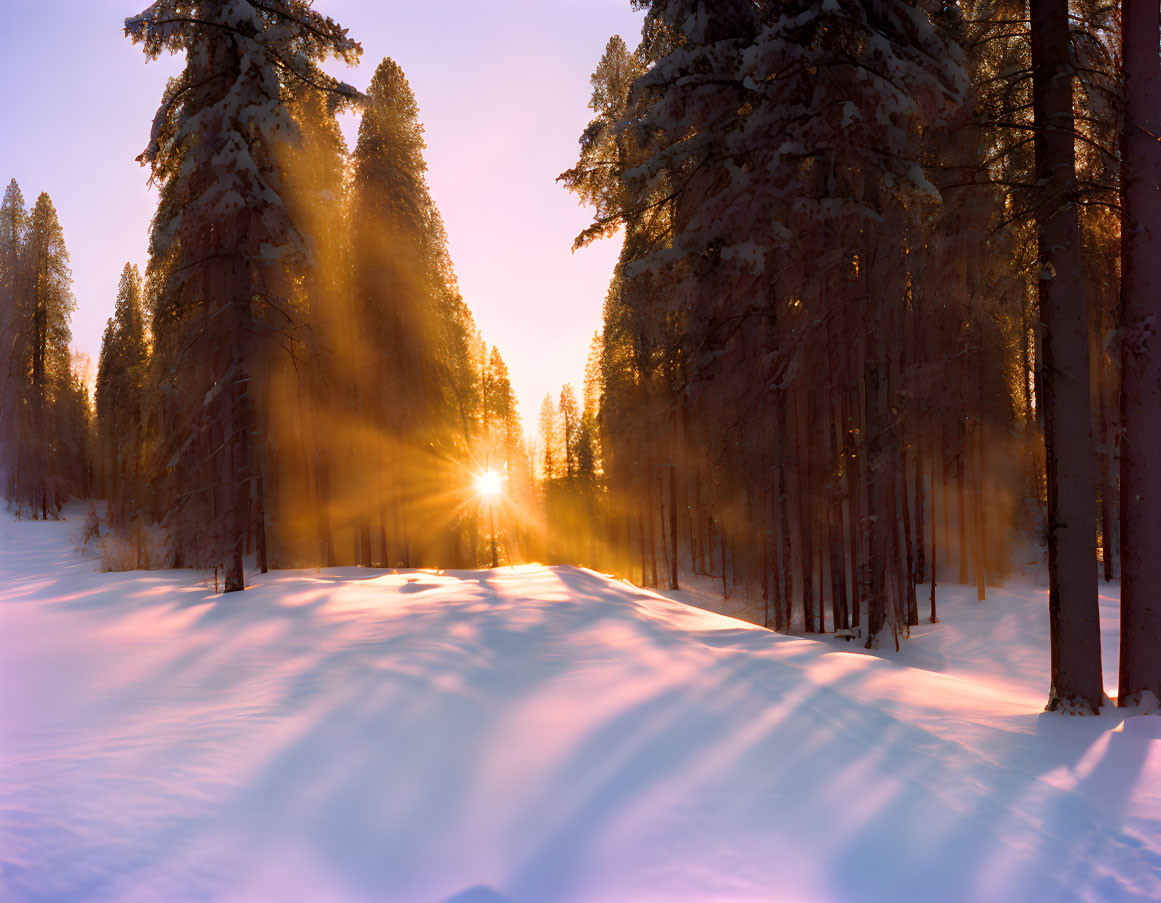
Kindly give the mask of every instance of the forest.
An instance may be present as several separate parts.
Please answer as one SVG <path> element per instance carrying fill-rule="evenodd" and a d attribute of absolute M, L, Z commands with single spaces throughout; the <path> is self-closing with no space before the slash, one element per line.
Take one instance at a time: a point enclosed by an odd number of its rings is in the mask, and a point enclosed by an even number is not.
<path fill-rule="evenodd" d="M 197 568 L 228 593 L 272 568 L 465 568 L 536 561 L 580 565 L 657 588 L 701 578 L 750 601 L 749 617 L 777 632 L 838 632 L 873 647 L 901 648 L 939 582 L 973 585 L 982 600 L 1031 554 L 1047 560 L 1052 648 L 1050 709 L 1096 712 L 1104 702 L 1097 617 L 1098 580 L 1121 582 L 1120 702 L 1161 694 L 1161 516 L 1161 357 L 1154 346 L 1161 282 L 1154 242 L 1161 168 L 1157 7 L 1141 0 L 962 0 L 953 4 L 890 0 L 631 0 L 645 20 L 635 47 L 614 35 L 592 71 L 592 122 L 578 123 L 579 153 L 557 180 L 593 213 L 574 249 L 602 240 L 622 242 L 579 393 L 572 384 L 545 398 L 534 425 L 522 422 L 502 353 L 482 337 L 458 285 L 441 217 L 427 185 L 421 112 L 401 66 L 383 58 L 364 93 L 329 74 L 324 62 L 358 63 L 363 46 L 305 0 L 162 1 L 125 20 L 124 35 L 149 57 L 181 52 L 186 66 L 165 88 L 139 158 L 158 194 L 144 273 L 126 263 L 96 368 L 70 352 L 70 258 L 51 198 L 42 193 L 30 209 L 13 179 L 0 207 L 0 474 L 10 507 L 23 519 L 54 519 L 68 498 L 104 500 L 89 524 L 107 570 Z M 347 147 L 336 116 L 352 109 L 360 119 L 354 148 Z"/>
<path fill-rule="evenodd" d="M 900 903 L 1157 903 L 1161 895 L 1161 4 L 1155 0 L 361 0 L 137 0 L 5 3 L 0 25 L 0 647 L 0 900 L 4 903 Z"/>

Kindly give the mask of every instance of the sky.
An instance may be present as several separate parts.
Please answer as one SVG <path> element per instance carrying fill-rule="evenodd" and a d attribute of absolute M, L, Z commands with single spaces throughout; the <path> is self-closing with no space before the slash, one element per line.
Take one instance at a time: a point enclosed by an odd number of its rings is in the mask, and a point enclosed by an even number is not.
<path fill-rule="evenodd" d="M 642 16 L 621 0 L 315 0 L 315 8 L 342 24 L 364 48 L 362 63 L 353 70 L 331 60 L 327 70 L 364 90 L 380 60 L 388 55 L 402 66 L 416 95 L 426 132 L 429 186 L 444 218 L 461 290 L 487 343 L 498 345 L 509 367 L 526 429 L 534 429 L 541 399 L 571 381 L 581 394 L 584 364 L 619 248 L 615 238 L 571 254 L 572 238 L 591 221 L 591 213 L 553 180 L 576 161 L 579 136 L 591 117 L 589 78 L 611 34 L 636 45 Z M 181 70 L 182 59 L 170 56 L 151 62 L 122 35 L 122 21 L 146 6 L 112 0 L 0 0 L 0 180 L 17 179 L 29 208 L 41 191 L 48 191 L 58 211 L 70 254 L 78 307 L 73 319 L 74 346 L 97 359 L 104 324 L 112 312 L 120 272 L 127 261 L 145 265 L 148 227 L 157 199 L 135 157 L 143 150 L 166 79 Z M 353 147 L 354 119 L 343 123 Z"/>

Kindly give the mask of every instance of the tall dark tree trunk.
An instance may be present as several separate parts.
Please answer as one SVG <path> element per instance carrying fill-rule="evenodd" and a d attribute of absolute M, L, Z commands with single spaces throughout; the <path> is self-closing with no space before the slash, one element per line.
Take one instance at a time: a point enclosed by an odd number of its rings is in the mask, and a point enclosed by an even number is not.
<path fill-rule="evenodd" d="M 973 525 L 975 571 L 974 575 L 977 588 L 977 601 L 984 601 L 986 597 L 987 568 L 985 538 L 985 502 L 982 467 L 981 431 L 978 427 L 969 433 L 969 452 L 972 456 L 974 492 L 975 499 Z"/>
<path fill-rule="evenodd" d="M 669 559 L 670 565 L 670 590 L 679 590 L 678 575 L 678 529 L 676 474 L 675 466 L 671 464 L 669 468 L 669 517 L 670 555 Z"/>
<path fill-rule="evenodd" d="M 937 577 L 937 524 L 935 506 L 936 497 L 934 483 L 934 470 L 933 473 L 933 482 L 931 494 L 931 555 L 930 578 L 930 623 L 938 623 L 936 595 Z M 933 463 L 939 459 L 939 451 L 933 451 Z"/>
<path fill-rule="evenodd" d="M 1108 371 L 1103 352 L 1098 350 L 1098 356 L 1094 364 L 1094 372 L 1098 409 L 1099 448 L 1098 455 L 1099 471 L 1101 535 L 1101 552 L 1104 579 L 1109 583 L 1118 575 L 1117 564 L 1119 556 L 1119 546 L 1117 538 L 1119 524 L 1115 498 L 1117 491 L 1113 483 L 1113 441 L 1115 429 L 1110 422 L 1113 416 L 1110 392 Z"/>
<path fill-rule="evenodd" d="M 650 586 L 655 587 L 659 586 L 654 523 L 655 525 L 655 516 L 653 501 L 653 474 L 652 465 L 649 465 L 647 472 L 647 492 L 645 500 L 646 514 L 648 525 L 648 537 L 650 572 Z"/>
<path fill-rule="evenodd" d="M 1161 147 L 1161 67 L 1158 56 L 1159 9 L 1156 0 L 1122 0 L 1122 48 L 1126 102 L 1123 130 L 1122 316 L 1121 471 L 1121 632 L 1118 701 L 1121 706 L 1140 702 L 1147 691 L 1161 700 L 1161 449 L 1161 349 L 1157 336 L 1161 323 Z"/>
<path fill-rule="evenodd" d="M 1030 0 L 1037 195 L 1036 214 L 1040 263 L 1039 305 L 1044 331 L 1042 370 L 1044 394 L 1048 516 L 1049 597 L 1052 680 L 1047 708 L 1096 713 L 1103 699 L 1095 542 L 1096 493 L 1089 391 L 1088 322 L 1076 196 L 1073 96 L 1068 0 Z M 1157 53 L 1157 33 L 1151 37 L 1153 55 Z"/>
<path fill-rule="evenodd" d="M 869 547 L 870 562 L 867 595 L 868 607 L 867 648 L 877 648 L 888 619 L 888 584 L 886 578 L 891 550 L 888 540 L 889 531 L 897 530 L 897 524 L 891 513 L 886 471 L 889 465 L 883 452 L 885 435 L 882 410 L 884 392 L 880 370 L 881 357 L 877 352 L 873 361 L 869 355 L 864 367 L 865 377 L 867 453 L 866 458 L 869 462 L 866 479 Z"/>
<path fill-rule="evenodd" d="M 797 475 L 797 498 L 798 528 L 800 540 L 800 568 L 802 580 L 802 606 L 804 630 L 807 634 L 814 632 L 813 607 L 813 520 L 810 501 L 809 475 L 805 462 L 807 454 L 804 448 L 802 422 L 798 399 L 796 395 L 792 404 L 794 423 L 794 450 L 795 468 Z"/>
<path fill-rule="evenodd" d="M 967 436 L 966 428 L 961 421 L 959 432 L 960 441 L 957 456 L 957 484 L 958 504 L 957 513 L 959 540 L 959 583 L 965 586 L 968 582 L 968 562 L 969 550 L 967 529 L 968 519 L 965 489 L 965 460 Z"/>
<path fill-rule="evenodd" d="M 259 476 L 256 481 L 255 518 L 255 542 L 257 562 L 260 573 L 264 574 L 268 573 L 268 559 L 265 490 L 263 477 Z"/>
<path fill-rule="evenodd" d="M 926 500 L 925 493 L 924 464 L 921 445 L 922 439 L 916 434 L 914 445 L 913 473 L 914 477 L 914 497 L 916 552 L 916 580 L 924 583 L 928 578 L 928 555 L 926 546 L 925 525 Z"/>

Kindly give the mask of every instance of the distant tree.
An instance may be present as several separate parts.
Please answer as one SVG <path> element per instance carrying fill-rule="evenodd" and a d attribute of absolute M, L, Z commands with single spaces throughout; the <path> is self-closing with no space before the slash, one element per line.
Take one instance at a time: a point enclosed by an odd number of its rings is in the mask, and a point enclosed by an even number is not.
<path fill-rule="evenodd" d="M 127 263 L 121 274 L 113 316 L 107 321 L 99 358 L 95 393 L 97 420 L 98 453 L 109 522 L 124 528 L 129 515 L 138 513 L 143 506 L 139 494 L 143 489 L 141 478 L 145 397 L 149 351 L 146 330 L 142 282 L 136 265 Z"/>
<path fill-rule="evenodd" d="M 486 437 L 489 449 L 501 452 L 506 468 L 512 469 L 523 438 L 515 393 L 511 385 L 508 368 L 496 346 L 492 346 L 484 376 L 483 407 Z"/>
<path fill-rule="evenodd" d="M 0 207 L 0 494 L 14 500 L 20 478 L 19 467 L 21 434 L 19 430 L 20 412 L 25 396 L 27 376 L 24 350 L 26 337 L 23 329 L 26 277 L 26 255 L 29 218 L 20 188 L 13 179 L 6 188 Z"/>
<path fill-rule="evenodd" d="M 553 480 L 563 475 L 564 457 L 560 435 L 560 413 L 557 405 L 549 392 L 545 397 L 541 405 L 538 420 L 538 432 L 541 451 L 542 477 L 546 480 Z"/>
<path fill-rule="evenodd" d="M 581 433 L 581 420 L 574 389 L 571 384 L 566 383 L 561 390 L 558 408 L 564 463 L 563 476 L 573 481 L 577 475 L 578 444 Z"/>
<path fill-rule="evenodd" d="M 28 374 L 23 417 L 18 420 L 22 459 L 18 464 L 21 478 L 17 491 L 18 499 L 47 519 L 50 508 L 56 514 L 68 493 L 64 481 L 61 439 L 54 414 L 65 399 L 70 382 L 69 319 L 76 305 L 71 290 L 69 259 L 57 213 L 49 196 L 43 192 L 32 209 L 27 236 L 25 301 L 21 306 L 17 366 Z"/>

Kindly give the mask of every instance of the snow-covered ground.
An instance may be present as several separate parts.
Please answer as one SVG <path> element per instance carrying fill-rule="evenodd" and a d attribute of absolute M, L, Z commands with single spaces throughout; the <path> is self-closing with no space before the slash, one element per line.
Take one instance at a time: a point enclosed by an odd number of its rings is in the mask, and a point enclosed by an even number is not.
<path fill-rule="evenodd" d="M 787 638 L 578 569 L 535 567 L 441 574 L 344 570 L 270 573 L 242 595 L 220 596 L 191 572 L 102 574 L 68 542 L 79 523 L 17 523 L 0 516 L 0 901 L 406 901 L 474 903 L 572 901 L 990 901 L 1158 900 L 1161 886 L 1161 716 L 1110 710 L 1096 719 L 1043 714 L 1047 667 L 1045 593 L 1030 586 L 995 592 L 983 606 L 957 587 L 940 593 L 941 626 L 922 626 L 901 653 L 866 654 L 837 640 Z M 1108 686 L 1115 673 L 1115 596 L 1104 598 Z"/>

